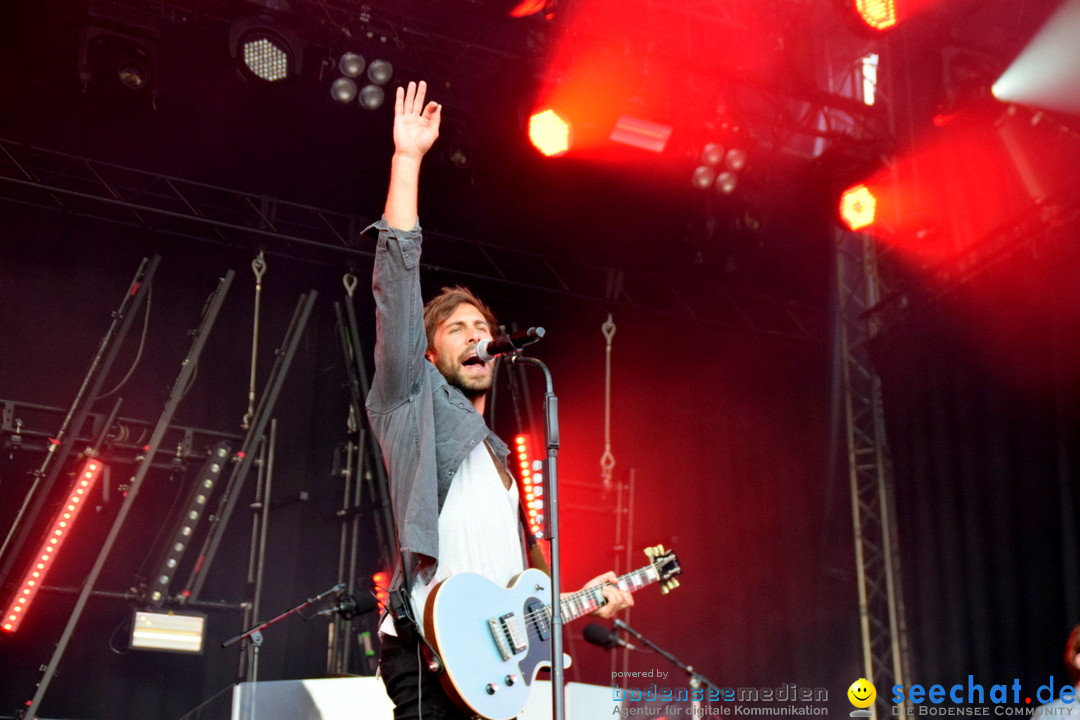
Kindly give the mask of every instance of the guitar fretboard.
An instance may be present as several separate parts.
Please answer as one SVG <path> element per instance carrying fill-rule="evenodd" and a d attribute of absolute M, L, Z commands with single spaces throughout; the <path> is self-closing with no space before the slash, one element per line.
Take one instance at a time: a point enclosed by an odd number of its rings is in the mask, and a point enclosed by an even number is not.
<path fill-rule="evenodd" d="M 584 589 L 566 596 L 560 602 L 562 617 L 564 622 L 568 622 L 599 609 L 607 602 L 602 593 L 603 588 L 614 585 L 625 591 L 634 592 L 648 585 L 658 581 L 659 577 L 654 565 L 649 565 L 621 576 L 613 583 L 608 583 Z M 550 616 L 550 606 L 547 606 L 548 615 Z"/>

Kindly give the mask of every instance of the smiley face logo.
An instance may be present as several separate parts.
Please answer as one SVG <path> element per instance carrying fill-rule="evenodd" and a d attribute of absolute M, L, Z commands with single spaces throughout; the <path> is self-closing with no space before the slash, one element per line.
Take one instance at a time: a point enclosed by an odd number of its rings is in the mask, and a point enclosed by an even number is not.
<path fill-rule="evenodd" d="M 866 708 L 874 703 L 876 696 L 876 690 L 872 683 L 864 678 L 860 678 L 851 685 L 848 690 L 847 695 L 851 704 L 857 708 Z"/>

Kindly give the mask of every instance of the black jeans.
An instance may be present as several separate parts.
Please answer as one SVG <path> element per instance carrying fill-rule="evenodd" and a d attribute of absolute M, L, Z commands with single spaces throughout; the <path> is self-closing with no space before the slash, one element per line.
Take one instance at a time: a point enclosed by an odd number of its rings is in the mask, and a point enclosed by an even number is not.
<path fill-rule="evenodd" d="M 407 630 L 399 629 L 403 637 L 382 635 L 379 669 L 389 696 L 395 704 L 394 720 L 469 720 L 474 716 L 463 711 L 449 699 L 436 674 L 428 668 L 419 647 L 419 642 L 411 636 Z"/>

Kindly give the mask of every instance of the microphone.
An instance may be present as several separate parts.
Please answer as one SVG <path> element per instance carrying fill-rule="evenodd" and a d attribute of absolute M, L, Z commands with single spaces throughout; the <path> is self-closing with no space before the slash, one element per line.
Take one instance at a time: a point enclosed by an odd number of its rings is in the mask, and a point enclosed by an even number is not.
<path fill-rule="evenodd" d="M 584 629 L 583 633 L 584 639 L 590 643 L 604 648 L 610 650 L 616 647 L 622 647 L 628 650 L 635 650 L 636 646 L 626 641 L 619 637 L 611 630 L 601 624 L 593 623 L 589 623 Z"/>
<path fill-rule="evenodd" d="M 617 629 L 625 631 L 629 633 L 640 640 L 644 640 L 643 636 L 626 623 L 621 620 L 616 618 L 613 623 Z"/>
<path fill-rule="evenodd" d="M 492 339 L 484 339 L 479 341 L 477 345 L 477 355 L 483 362 L 487 362 L 500 355 L 519 352 L 527 345 L 536 342 L 542 338 L 546 332 L 543 327 L 532 327 L 525 331 L 508 334 L 504 334 Z"/>
<path fill-rule="evenodd" d="M 335 605 L 317 612 L 316 616 L 330 615 L 336 613 L 346 620 L 350 619 L 356 616 L 365 614 L 376 609 L 378 605 L 377 599 L 369 592 L 358 596 L 343 592 L 338 595 Z"/>

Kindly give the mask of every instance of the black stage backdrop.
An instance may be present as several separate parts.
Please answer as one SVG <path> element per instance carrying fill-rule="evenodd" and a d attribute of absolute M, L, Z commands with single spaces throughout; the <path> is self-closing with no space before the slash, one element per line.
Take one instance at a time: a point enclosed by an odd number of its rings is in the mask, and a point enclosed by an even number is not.
<path fill-rule="evenodd" d="M 828 330 L 817 326 L 814 341 L 781 340 L 616 308 L 613 368 L 613 446 L 618 480 L 636 479 L 633 551 L 660 541 L 677 549 L 685 570 L 680 589 L 662 598 L 651 588 L 640 593 L 630 623 L 721 685 L 825 687 L 832 712 L 849 712 L 844 690 L 861 672 L 849 503 L 844 480 L 829 476 L 832 430 Z M 969 673 L 987 685 L 1017 677 L 1030 689 L 1058 671 L 1058 647 L 1076 619 L 1074 520 L 1076 406 L 1075 298 L 1067 279 L 1074 258 L 1063 253 L 1013 270 L 1055 292 L 1027 293 L 1022 302 L 994 276 L 967 294 L 913 311 L 875 346 L 885 386 L 896 471 L 904 586 L 918 682 L 962 682 Z M 176 423 L 235 433 L 246 407 L 255 250 L 183 241 L 9 205 L 0 207 L 0 397 L 66 408 L 140 258 L 157 251 L 164 260 L 155 284 L 145 352 L 124 390 L 123 416 L 156 420 L 208 294 L 227 267 L 237 270 L 236 281 Z M 333 325 L 332 301 L 342 298 L 342 272 L 352 268 L 362 280 L 358 302 L 369 353 L 372 321 L 365 263 L 317 263 L 270 253 L 263 306 L 260 387 L 300 293 L 316 288 L 321 298 L 275 412 L 281 426 L 263 619 L 293 606 L 336 582 L 340 482 L 331 475 L 333 452 L 345 433 L 344 373 Z M 477 282 L 506 323 L 547 326 L 551 334 L 532 353 L 551 364 L 561 402 L 564 581 L 571 588 L 614 563 L 614 499 L 601 488 L 604 341 L 600 329 L 608 309 Z M 178 717 L 233 683 L 239 654 L 219 642 L 243 629 L 236 613 L 211 613 L 208 649 L 199 658 L 125 650 L 129 602 L 95 598 L 83 618 L 43 704 L 43 716 L 93 718 Z M 72 596 L 43 591 L 27 624 L 0 648 L 1 708 L 13 711 L 28 698 L 71 609 Z M 98 587 L 122 593 L 136 583 L 183 479 L 152 473 Z M 258 676 L 264 680 L 324 676 L 327 621 L 293 618 L 268 631 Z M 81 582 L 118 507 L 123 467 L 112 469 L 112 496 L 80 523 L 50 584 L 71 587 Z M 243 499 L 203 595 L 205 599 L 243 600 L 250 518 Z M 41 456 L 6 448 L 0 460 L 5 529 Z M 610 684 L 610 657 L 580 641 L 580 628 L 571 626 L 572 680 Z M 502 391 L 494 420 L 505 436 L 516 429 L 514 409 Z M 139 322 L 113 372 L 113 381 L 134 361 Z M 656 656 L 636 654 L 630 669 L 668 669 Z M 456 278 L 427 273 L 428 292 Z M 373 537 L 362 576 L 376 569 Z M 538 408 L 540 383 L 533 377 L 530 392 Z M 373 629 L 369 618 L 356 621 L 357 629 Z"/>
<path fill-rule="evenodd" d="M 1078 353 L 1075 227 L 1063 227 L 1037 251 L 1026 249 L 941 298 L 939 288 L 922 288 L 940 300 L 918 306 L 879 338 L 873 350 L 886 392 L 887 419 L 895 465 L 900 542 L 915 678 L 924 685 L 966 683 L 969 674 L 985 686 L 1019 680 L 1035 704 L 1037 686 L 1053 681 L 1056 688 L 1070 683 L 1060 659 L 1067 634 L 1080 619 L 1077 580 L 1076 508 L 1078 427 Z"/>
<path fill-rule="evenodd" d="M 783 340 L 730 329 L 697 326 L 682 319 L 614 308 L 612 441 L 618 481 L 636 480 L 632 566 L 644 565 L 643 547 L 661 542 L 677 550 L 684 569 L 681 588 L 664 597 L 651 587 L 641 592 L 631 618 L 633 626 L 720 684 L 825 687 L 838 708 L 859 667 L 850 511 L 843 484 L 828 480 L 829 400 L 826 330 L 815 327 L 815 340 Z M 160 252 L 163 261 L 154 284 L 145 352 L 123 390 L 122 416 L 155 422 L 187 348 L 208 294 L 229 267 L 237 277 L 175 423 L 234 434 L 246 409 L 254 285 L 250 264 L 257 250 L 191 242 L 6 204 L 1 209 L 0 398 L 67 408 L 141 257 Z M 343 298 L 342 275 L 349 268 L 361 278 L 357 301 L 366 352 L 371 352 L 372 310 L 368 285 L 369 261 L 315 262 L 268 252 L 262 311 L 259 384 L 261 389 L 300 293 L 316 289 L 320 299 L 274 413 L 280 424 L 262 620 L 285 610 L 336 583 L 341 482 L 331 474 L 334 449 L 344 438 L 347 411 L 343 364 L 334 330 L 333 301 Z M 614 495 L 601 489 L 604 343 L 600 328 L 609 310 L 558 297 L 538 297 L 493 283 L 472 282 L 507 324 L 545 325 L 550 335 L 532 353 L 550 363 L 560 401 L 564 584 L 573 588 L 615 563 Z M 210 612 L 207 651 L 197 658 L 125 649 L 130 602 L 102 597 L 91 601 L 44 700 L 42 716 L 102 718 L 178 717 L 228 687 L 235 680 L 239 650 L 218 645 L 243 629 L 236 612 Z M 73 595 L 42 591 L 17 636 L 2 641 L 0 712 L 13 711 L 29 698 L 73 605 Z M 136 585 L 186 479 L 157 471 L 149 476 L 97 588 L 122 593 Z M 325 676 L 327 620 L 292 618 L 266 631 L 258 678 L 264 680 Z M 118 488 L 133 467 L 112 468 L 110 502 L 99 501 L 77 528 L 48 586 L 75 587 L 85 575 L 120 504 Z M 203 592 L 205 600 L 243 601 L 250 524 L 250 478 Z M 30 483 L 27 471 L 40 464 L 41 455 L 13 448 L 0 457 L 5 528 Z M 611 682 L 610 656 L 580 640 L 584 621 L 567 630 L 576 661 L 568 678 L 605 685 Z M 517 411 L 504 387 L 496 400 L 495 422 L 505 436 L 517 430 Z M 107 387 L 134 363 L 142 322 L 139 315 Z M 669 669 L 656 655 L 634 655 L 630 669 Z M 358 573 L 363 577 L 378 569 L 374 536 Z M 543 383 L 528 375 L 537 429 Z M 460 279 L 429 271 L 427 292 Z M 358 630 L 373 630 L 372 618 L 354 620 Z"/>

